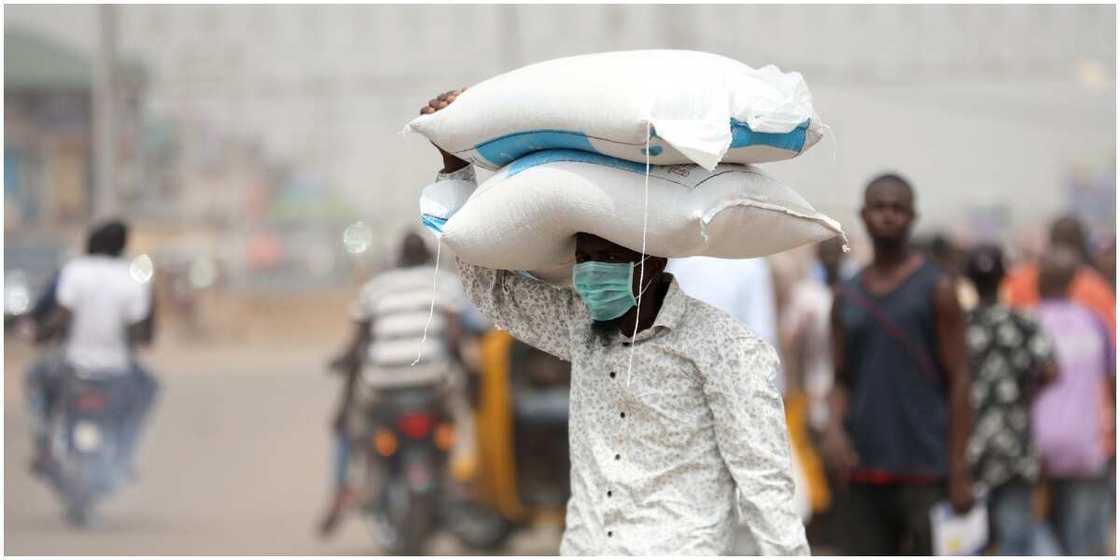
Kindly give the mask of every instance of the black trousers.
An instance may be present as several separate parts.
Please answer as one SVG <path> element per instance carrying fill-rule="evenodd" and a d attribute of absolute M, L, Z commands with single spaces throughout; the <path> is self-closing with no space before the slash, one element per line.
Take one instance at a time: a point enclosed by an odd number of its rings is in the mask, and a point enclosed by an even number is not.
<path fill-rule="evenodd" d="M 947 498 L 943 482 L 927 484 L 874 484 L 852 483 L 840 493 L 838 504 L 844 530 L 839 542 L 843 555 L 883 556 L 890 555 L 927 556 L 932 554 L 932 535 L 930 517 L 930 510 L 936 503 Z"/>

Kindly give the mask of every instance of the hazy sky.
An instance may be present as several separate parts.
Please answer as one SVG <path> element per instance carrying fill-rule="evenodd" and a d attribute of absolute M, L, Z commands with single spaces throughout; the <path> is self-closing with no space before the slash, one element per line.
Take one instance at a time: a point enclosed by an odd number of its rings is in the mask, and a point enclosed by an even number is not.
<path fill-rule="evenodd" d="M 798 188 L 815 204 L 850 220 L 863 180 L 884 169 L 900 170 L 936 196 L 923 211 L 927 219 L 948 223 L 959 219 L 961 206 L 991 202 L 1007 203 L 1018 221 L 1033 223 L 1060 209 L 1070 164 L 1108 159 L 1115 150 L 1114 8 L 1063 6 L 877 6 L 695 6 L 657 20 L 666 8 L 633 6 L 521 7 L 514 29 L 487 6 L 432 10 L 430 6 L 328 8 L 329 17 L 314 20 L 331 30 L 326 39 L 303 48 L 303 12 L 279 19 L 276 36 L 230 36 L 234 23 L 212 37 L 198 35 L 201 7 L 167 6 L 171 19 L 188 15 L 183 26 L 153 31 L 145 14 L 121 30 L 122 55 L 146 59 L 157 77 L 148 99 L 152 113 L 203 114 L 232 130 L 252 131 L 287 158 L 322 144 L 334 159 L 335 181 L 366 212 L 389 219 L 415 212 L 415 190 L 431 179 L 432 154 L 424 141 L 395 134 L 427 93 L 446 90 L 447 66 L 437 63 L 452 47 L 465 57 L 474 80 L 501 69 L 508 45 L 499 38 L 515 37 L 526 61 L 541 60 L 589 49 L 645 48 L 668 45 L 675 31 L 679 45 L 782 64 L 806 73 L 820 115 L 834 127 L 835 138 L 796 160 L 766 167 Z M 98 6 L 18 6 L 4 7 L 5 23 L 34 28 L 74 47 L 95 49 Z M 340 85 L 336 123 L 327 128 L 315 95 L 315 77 L 327 71 Z M 285 96 L 245 94 L 253 102 L 231 103 L 228 92 L 238 93 L 249 78 L 258 89 L 284 86 Z M 476 34 L 469 42 L 457 41 L 449 30 L 464 26 Z M 755 34 L 736 35 L 743 25 L 764 21 Z M 238 26 L 249 20 L 243 8 L 231 8 Z"/>
<path fill-rule="evenodd" d="M 9 5 L 4 7 L 5 26 L 15 24 L 44 32 L 59 41 L 75 47 L 91 50 L 96 47 L 97 39 L 95 30 L 97 6 L 89 5 Z"/>

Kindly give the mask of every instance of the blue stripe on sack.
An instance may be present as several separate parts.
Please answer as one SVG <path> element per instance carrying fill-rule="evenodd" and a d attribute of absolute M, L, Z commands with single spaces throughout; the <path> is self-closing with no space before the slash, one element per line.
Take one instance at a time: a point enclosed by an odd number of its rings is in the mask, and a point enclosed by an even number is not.
<path fill-rule="evenodd" d="M 807 129 L 809 125 L 808 119 L 792 131 L 785 133 L 766 133 L 752 131 L 746 123 L 732 119 L 731 124 L 732 140 L 730 149 L 759 145 L 766 145 L 799 153 L 804 147 Z"/>
<path fill-rule="evenodd" d="M 535 130 L 507 135 L 479 144 L 475 148 L 481 156 L 494 165 L 504 166 L 535 152 L 546 150 L 576 150 L 595 154 L 599 153 L 592 145 L 584 133 L 556 130 Z M 732 137 L 730 149 L 759 145 L 766 145 L 799 153 L 804 148 L 807 129 L 809 125 L 808 119 L 788 133 L 766 133 L 753 131 L 746 123 L 732 119 L 730 126 Z M 657 156 L 663 149 L 659 146 L 650 146 L 650 155 Z M 651 137 L 658 137 L 654 131 Z M 644 147 L 640 152 L 645 154 Z"/>
<path fill-rule="evenodd" d="M 573 162 L 588 163 L 612 167 L 640 174 L 644 174 L 646 170 L 645 164 L 632 162 L 596 153 L 568 149 L 539 151 L 519 159 L 506 167 L 507 176 L 511 177 L 533 167 L 556 162 Z"/>
<path fill-rule="evenodd" d="M 421 219 L 423 226 L 437 234 L 442 234 L 444 226 L 448 220 L 444 218 L 441 218 L 425 214 L 422 214 Z"/>
<path fill-rule="evenodd" d="M 498 166 L 504 166 L 515 160 L 534 152 L 549 149 L 569 149 L 596 152 L 585 134 L 580 133 L 556 130 L 536 130 L 526 132 L 511 134 L 479 144 L 475 148 L 481 156 L 491 163 Z"/>

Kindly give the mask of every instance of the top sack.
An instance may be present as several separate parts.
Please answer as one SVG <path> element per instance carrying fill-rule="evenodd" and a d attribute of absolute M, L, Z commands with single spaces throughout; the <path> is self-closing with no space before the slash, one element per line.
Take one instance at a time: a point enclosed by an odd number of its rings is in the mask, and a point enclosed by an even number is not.
<path fill-rule="evenodd" d="M 577 149 L 641 163 L 646 161 L 647 138 L 649 162 L 654 165 L 697 164 L 711 171 L 720 162 L 749 164 L 788 159 L 803 153 L 821 138 L 824 125 L 814 111 L 809 90 L 800 73 L 783 73 L 773 65 L 755 69 L 725 57 L 703 52 L 675 50 L 648 50 L 600 53 L 546 61 L 503 74 L 466 89 L 450 106 L 433 114 L 418 116 L 405 129 L 420 133 L 442 149 L 485 169 L 495 170 L 531 152 L 548 149 Z"/>

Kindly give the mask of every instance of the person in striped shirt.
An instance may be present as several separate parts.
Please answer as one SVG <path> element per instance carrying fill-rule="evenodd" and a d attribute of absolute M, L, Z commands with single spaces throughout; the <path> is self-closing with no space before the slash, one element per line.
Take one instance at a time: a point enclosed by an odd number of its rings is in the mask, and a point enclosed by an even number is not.
<path fill-rule="evenodd" d="M 442 386 L 446 391 L 448 405 L 456 423 L 460 444 L 470 441 L 469 411 L 458 351 L 459 317 L 466 300 L 454 273 L 438 269 L 436 261 L 422 238 L 415 231 L 404 235 L 400 248 L 397 267 L 377 275 L 365 284 L 351 310 L 351 317 L 355 323 L 354 335 L 346 351 L 332 362 L 332 368 L 345 374 L 345 382 L 333 423 L 336 442 L 334 457 L 334 499 L 319 528 L 322 535 L 330 535 L 336 528 L 343 512 L 354 498 L 346 480 L 350 441 L 348 430 L 349 418 L 355 404 L 356 386 L 360 377 L 367 390 L 361 394 L 371 396 L 367 402 L 375 406 L 377 390 L 423 386 Z"/>

